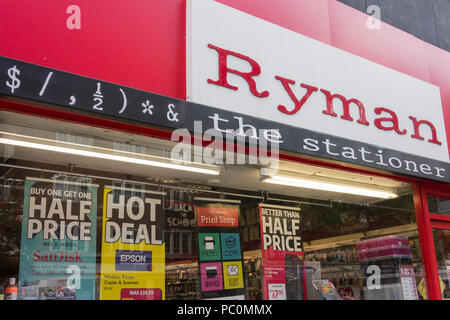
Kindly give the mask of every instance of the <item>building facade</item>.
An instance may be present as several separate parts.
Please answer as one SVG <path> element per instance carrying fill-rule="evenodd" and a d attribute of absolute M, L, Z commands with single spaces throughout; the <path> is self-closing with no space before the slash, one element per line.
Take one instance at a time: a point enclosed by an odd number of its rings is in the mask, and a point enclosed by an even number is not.
<path fill-rule="evenodd" d="M 446 1 L 427 1 L 430 17 L 412 24 L 405 23 L 385 1 L 344 1 L 361 11 L 335 0 L 240 0 L 190 0 L 109 2 L 80 0 L 73 2 L 43 0 L 39 2 L 5 0 L 1 5 L 0 78 L 1 209 L 0 214 L 0 281 L 6 287 L 10 278 L 16 283 L 18 300 L 193 300 L 204 299 L 271 300 L 437 300 L 450 298 L 450 80 L 450 61 L 445 30 Z"/>

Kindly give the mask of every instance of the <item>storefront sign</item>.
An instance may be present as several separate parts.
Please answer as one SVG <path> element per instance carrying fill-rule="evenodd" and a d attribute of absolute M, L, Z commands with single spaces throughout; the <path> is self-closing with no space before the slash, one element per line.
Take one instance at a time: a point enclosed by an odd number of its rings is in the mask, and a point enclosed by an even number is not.
<path fill-rule="evenodd" d="M 19 283 L 19 299 L 34 300 L 62 300 L 91 300 L 95 298 L 96 250 L 97 210 L 97 185 L 55 180 L 45 180 L 30 178 L 25 181 L 25 187 L 20 258 Z"/>
<path fill-rule="evenodd" d="M 439 87 L 383 66 L 271 23 L 215 1 L 189 0 L 188 5 L 187 49 L 187 96 L 190 101 L 245 115 L 273 121 L 323 134 L 362 142 L 418 156 L 425 154 L 436 160 L 449 162 L 449 151 L 447 145 L 444 119 Z M 313 148 L 326 147 L 323 143 L 310 141 Z M 298 142 L 305 138 L 312 138 L 305 134 Z"/>
<path fill-rule="evenodd" d="M 202 227 L 238 227 L 238 210 L 234 208 L 210 207 L 197 207 L 197 226 Z"/>
<path fill-rule="evenodd" d="M 342 127 L 338 134 L 323 132 L 322 128 L 338 128 L 332 123 L 322 125 L 318 122 L 307 120 L 315 128 L 310 128 L 286 121 L 277 121 L 275 116 L 265 116 L 261 113 L 243 114 L 246 109 L 240 108 L 235 112 L 233 108 L 219 109 L 221 103 L 211 106 L 179 100 L 110 83 L 6 58 L 0 56 L 0 94 L 38 101 L 65 107 L 73 111 L 87 111 L 121 120 L 136 121 L 143 124 L 158 125 L 171 129 L 184 128 L 191 132 L 200 129 L 202 133 L 209 129 L 213 129 L 222 134 L 233 131 L 235 138 L 240 137 L 246 130 L 250 130 L 250 136 L 258 141 L 264 140 L 266 145 L 277 144 L 279 149 L 318 157 L 437 181 L 450 183 L 450 164 L 444 155 L 436 154 L 435 149 L 446 149 L 444 145 L 433 144 L 426 140 L 432 140 L 432 130 L 427 128 L 427 124 L 422 121 L 420 131 L 425 140 L 412 139 L 421 144 L 403 152 L 407 144 L 400 143 L 392 147 L 381 140 L 365 139 L 363 134 L 356 133 L 347 138 L 345 133 L 354 131 Z M 103 98 L 103 106 L 101 110 L 92 107 L 96 93 L 99 82 Z M 125 110 L 123 106 L 124 98 L 122 91 L 126 94 L 127 100 Z M 444 136 L 439 133 L 438 140 L 444 142 Z M 386 123 L 390 123 L 389 117 L 384 116 Z M 436 126 L 437 119 L 435 125 L 437 132 L 443 131 Z M 7 83 L 15 83 L 13 89 Z M 334 121 L 346 121 L 329 117 Z M 380 134 L 374 133 L 369 136 L 376 137 Z M 386 140 L 397 141 L 389 136 Z M 415 119 L 425 119 L 424 115 Z M 245 105 L 241 101 L 238 106 Z M 393 134 L 387 130 L 386 134 Z"/>
<path fill-rule="evenodd" d="M 100 299 L 105 300 L 133 299 L 138 300 L 164 299 L 165 277 L 165 244 L 162 238 L 165 217 L 162 205 L 163 201 L 163 193 L 106 186 L 104 190 L 103 209 L 103 223 L 100 290 Z"/>
<path fill-rule="evenodd" d="M 300 208 L 294 208 L 262 204 L 259 206 L 260 212 L 260 222 L 262 245 L 262 254 L 264 293 L 264 299 L 279 299 L 284 296 L 289 300 L 303 299 L 303 295 L 305 283 L 304 256 L 302 242 Z M 282 288 L 286 288 L 284 290 L 285 294 L 281 294 Z"/>
<path fill-rule="evenodd" d="M 226 130 L 236 132 L 236 137 L 243 129 L 258 133 L 258 137 L 254 136 L 254 142 L 264 138 L 264 134 L 259 134 L 269 130 L 276 130 L 279 134 L 277 139 L 272 138 L 272 141 L 266 140 L 265 145 L 269 146 L 273 143 L 279 143 L 279 149 L 318 157 L 372 168 L 412 176 L 444 182 L 450 182 L 450 163 L 433 159 L 432 154 L 426 154 L 428 158 L 423 157 L 424 153 L 419 156 L 409 153 L 401 152 L 396 148 L 390 149 L 354 140 L 356 136 L 350 139 L 333 136 L 305 129 L 232 112 L 193 104 L 186 116 L 186 123 L 189 130 L 194 132 L 196 120 L 204 130 L 212 128 L 224 135 Z M 201 127 L 197 123 L 197 128 Z"/>
<path fill-rule="evenodd" d="M 403 297 L 404 300 L 419 300 L 418 292 L 416 282 L 415 276 L 414 267 L 410 265 L 401 265 L 399 266 Z"/>
<path fill-rule="evenodd" d="M 7 58 L 0 56 L 0 94 L 9 95 L 57 105 L 67 107 L 73 110 L 92 112 L 102 116 L 115 117 L 119 119 L 137 121 L 142 123 L 175 128 L 184 127 L 184 117 L 185 105 L 184 101 L 102 81 L 36 65 Z"/>

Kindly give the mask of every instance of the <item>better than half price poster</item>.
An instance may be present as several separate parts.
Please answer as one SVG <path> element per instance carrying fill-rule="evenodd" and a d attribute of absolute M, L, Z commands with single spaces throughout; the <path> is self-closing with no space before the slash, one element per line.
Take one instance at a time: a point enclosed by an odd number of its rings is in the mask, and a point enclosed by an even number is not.
<path fill-rule="evenodd" d="M 264 204 L 260 204 L 260 217 L 262 248 L 262 256 L 264 300 L 300 300 L 304 299 L 305 283 L 303 241 L 302 233 L 300 208 L 279 206 Z"/>

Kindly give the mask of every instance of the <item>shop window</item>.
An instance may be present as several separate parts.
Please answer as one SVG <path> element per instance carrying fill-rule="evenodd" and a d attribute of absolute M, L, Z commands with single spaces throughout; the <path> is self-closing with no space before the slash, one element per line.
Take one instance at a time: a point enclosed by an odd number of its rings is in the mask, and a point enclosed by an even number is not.
<path fill-rule="evenodd" d="M 5 112 L 1 112 L 0 204 L 0 282 L 4 288 L 12 277 L 17 281 L 19 299 L 196 299 L 385 300 L 426 299 L 424 274 L 411 186 L 406 183 L 372 175 L 365 175 L 290 162 L 280 161 L 278 172 L 268 172 L 254 164 L 227 166 L 226 170 L 217 165 L 184 164 L 176 168 L 167 156 L 175 143 L 146 137 Z M 433 212 L 447 214 L 446 201 L 429 201 Z"/>
<path fill-rule="evenodd" d="M 427 197 L 428 209 L 429 212 L 438 214 L 450 216 L 450 200 L 448 199 L 436 197 L 428 195 Z"/>
<path fill-rule="evenodd" d="M 450 300 L 450 230 L 438 229 L 433 229 L 433 237 L 435 248 L 438 270 L 440 286 L 442 298 L 446 300 Z"/>

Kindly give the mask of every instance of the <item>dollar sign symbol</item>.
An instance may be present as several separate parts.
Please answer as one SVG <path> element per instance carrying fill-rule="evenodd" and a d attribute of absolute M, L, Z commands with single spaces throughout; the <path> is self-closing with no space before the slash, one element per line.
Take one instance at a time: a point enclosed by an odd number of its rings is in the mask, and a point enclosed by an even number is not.
<path fill-rule="evenodd" d="M 20 81 L 17 77 L 17 75 L 20 75 L 20 70 L 17 69 L 16 65 L 12 66 L 14 67 L 8 69 L 8 75 L 11 79 L 13 81 L 6 81 L 6 85 L 11 88 L 11 93 L 14 93 L 14 90 L 20 87 L 21 82 Z"/>

